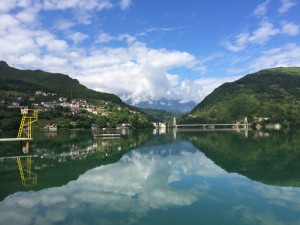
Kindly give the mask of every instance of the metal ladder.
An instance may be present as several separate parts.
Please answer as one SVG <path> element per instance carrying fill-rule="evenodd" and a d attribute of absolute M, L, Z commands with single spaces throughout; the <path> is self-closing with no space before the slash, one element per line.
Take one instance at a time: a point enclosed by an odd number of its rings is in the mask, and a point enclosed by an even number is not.
<path fill-rule="evenodd" d="M 25 135 L 28 138 L 32 138 L 32 123 L 38 120 L 38 112 L 39 111 L 26 108 L 25 108 L 21 110 L 22 116 L 23 114 L 21 121 L 18 133 L 17 138 L 21 138 Z M 24 186 L 29 187 L 33 186 L 37 184 L 37 174 L 31 172 L 31 156 L 28 156 L 24 162 L 22 163 L 21 157 L 17 157 L 17 162 L 20 173 L 20 175 L 22 182 Z M 29 148 L 29 142 L 26 143 L 26 148 Z"/>

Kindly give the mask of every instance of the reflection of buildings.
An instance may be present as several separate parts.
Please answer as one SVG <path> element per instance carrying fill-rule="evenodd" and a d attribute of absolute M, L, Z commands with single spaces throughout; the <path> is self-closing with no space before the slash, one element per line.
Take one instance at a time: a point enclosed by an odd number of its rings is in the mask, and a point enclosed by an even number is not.
<path fill-rule="evenodd" d="M 157 122 L 152 124 L 156 127 L 155 128 L 153 131 L 153 135 L 159 135 L 166 134 L 166 130 L 167 128 L 166 123 Z"/>
<path fill-rule="evenodd" d="M 152 124 L 154 125 L 156 129 L 166 129 L 166 123 L 156 122 Z"/>
<path fill-rule="evenodd" d="M 124 147 L 124 141 L 121 139 L 96 139 L 85 144 L 88 145 L 83 145 L 72 143 L 67 147 L 68 150 L 64 152 L 58 152 L 52 151 L 48 148 L 44 148 L 36 149 L 35 152 L 41 159 L 49 160 L 53 160 L 59 163 L 61 163 L 69 161 L 84 160 L 88 158 L 90 159 L 103 158 L 110 157 L 119 152 L 125 149 L 140 145 L 136 142 L 128 143 L 127 147 Z M 35 167 L 39 169 L 43 167 L 37 166 Z"/>
<path fill-rule="evenodd" d="M 256 131 L 254 135 L 254 137 L 268 137 L 271 135 L 267 132 L 261 131 Z"/>
<path fill-rule="evenodd" d="M 53 138 L 57 137 L 57 132 L 56 131 L 52 131 L 48 132 L 46 130 L 45 135 L 49 138 Z"/>

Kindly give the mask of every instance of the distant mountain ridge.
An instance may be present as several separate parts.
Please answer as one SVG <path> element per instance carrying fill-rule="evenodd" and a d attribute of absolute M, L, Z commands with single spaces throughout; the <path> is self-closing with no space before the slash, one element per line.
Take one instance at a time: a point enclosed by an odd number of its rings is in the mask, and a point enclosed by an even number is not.
<path fill-rule="evenodd" d="M 177 122 L 186 123 L 223 123 L 242 122 L 245 116 L 250 123 L 278 123 L 300 127 L 300 67 L 289 67 L 285 68 L 281 67 L 279 68 L 265 69 L 255 73 L 249 74 L 238 80 L 230 83 L 225 83 L 217 88 L 209 95 L 188 114 L 182 118 Z"/>
<path fill-rule="evenodd" d="M 191 111 L 196 105 L 197 104 L 193 101 L 186 102 L 182 103 L 181 100 L 175 99 L 168 99 L 162 98 L 158 100 L 147 101 L 143 101 L 139 103 L 134 105 L 132 100 L 130 100 L 124 101 L 128 104 L 133 105 L 139 108 L 146 109 L 156 109 L 163 110 L 171 112 L 175 112 L 186 113 Z"/>

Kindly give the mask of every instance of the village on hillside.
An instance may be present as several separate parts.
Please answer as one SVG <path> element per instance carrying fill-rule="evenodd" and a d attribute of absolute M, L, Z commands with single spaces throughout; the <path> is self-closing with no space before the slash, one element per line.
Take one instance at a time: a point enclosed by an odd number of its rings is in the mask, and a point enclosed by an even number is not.
<path fill-rule="evenodd" d="M 125 116 L 132 115 L 137 118 L 142 115 L 140 112 L 130 109 L 127 107 L 114 104 L 111 102 L 102 100 L 98 101 L 96 105 L 89 103 L 86 99 L 80 98 L 68 98 L 63 96 L 59 96 L 55 93 L 49 93 L 41 91 L 36 91 L 33 95 L 29 97 L 25 100 L 25 97 L 17 97 L 12 100 L 6 100 L 2 99 L 0 102 L 0 106 L 5 106 L 10 109 L 22 108 L 27 107 L 37 109 L 39 114 L 46 113 L 58 108 L 60 109 L 64 116 L 68 116 L 81 117 L 84 115 L 89 115 L 86 117 L 97 117 L 106 118 L 108 121 L 110 117 L 117 117 L 121 115 Z M 54 121 L 49 123 L 44 126 L 44 130 L 56 131 L 58 126 L 57 122 Z M 113 126 L 117 128 L 128 128 L 133 125 L 128 121 L 124 121 L 119 124 L 113 125 L 107 122 L 108 125 Z M 95 129 L 99 128 L 100 126 L 96 124 L 90 124 L 90 128 Z M 71 127 L 77 127 L 77 123 L 73 121 L 70 123 Z M 101 126 L 105 127 L 106 125 Z M 125 120 L 124 118 L 121 120 Z"/>

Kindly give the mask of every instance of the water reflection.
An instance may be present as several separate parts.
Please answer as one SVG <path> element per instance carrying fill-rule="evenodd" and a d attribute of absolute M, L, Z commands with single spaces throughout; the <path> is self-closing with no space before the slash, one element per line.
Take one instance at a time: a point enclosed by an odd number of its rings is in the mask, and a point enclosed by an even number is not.
<path fill-rule="evenodd" d="M 202 132 L 201 134 L 197 132 L 181 135 L 196 146 L 218 165 L 229 172 L 235 172 L 244 175 L 251 179 L 270 184 L 285 186 L 300 186 L 300 176 L 299 172 L 300 168 L 300 141 L 298 133 L 294 133 L 286 134 L 278 132 L 268 132 L 256 131 L 249 133 L 249 137 L 244 137 L 243 133 L 227 132 Z"/>
<path fill-rule="evenodd" d="M 126 152 L 144 143 L 151 132 L 144 132 L 139 135 L 131 135 L 118 140 L 102 139 L 93 139 L 90 131 L 59 131 L 57 136 L 48 136 L 49 132 L 42 132 L 34 135 L 35 139 L 30 146 L 30 152 L 25 153 L 19 151 L 20 147 L 19 143 L 0 143 L 0 179 L 1 183 L 0 190 L 0 200 L 10 194 L 20 191 L 25 191 L 29 189 L 38 190 L 45 188 L 64 185 L 70 181 L 76 179 L 86 171 L 94 167 L 118 161 Z M 7 136 L 11 136 L 10 132 Z M 39 178 L 37 183 L 37 176 Z"/>
<path fill-rule="evenodd" d="M 32 156 L 26 156 L 24 157 L 16 157 L 17 162 L 20 174 L 20 176 L 22 183 L 25 187 L 32 187 L 36 185 L 37 185 L 37 174 L 32 172 Z"/>
<path fill-rule="evenodd" d="M 37 154 L 41 157 L 34 158 L 34 166 L 39 175 L 39 187 L 29 192 L 13 192 L 0 203 L 0 224 L 191 224 L 226 224 L 300 224 L 300 189 L 296 187 L 298 183 L 299 141 L 296 135 L 288 135 L 277 133 L 265 135 L 249 132 L 247 137 L 241 132 L 177 132 L 175 140 L 173 131 L 154 136 L 150 133 L 141 133 L 130 137 L 112 140 L 94 140 L 85 133 L 73 135 L 59 145 L 56 138 L 53 143 L 45 142 L 43 137 L 39 137 L 34 146 Z M 276 186 L 277 184 L 290 187 Z M 263 183 L 273 183 L 269 185 Z"/>
<path fill-rule="evenodd" d="M 52 224 L 56 223 L 71 224 L 150 224 L 153 217 L 162 224 L 182 224 L 182 213 L 176 213 L 179 209 L 184 211 L 184 217 L 193 217 L 189 224 L 198 224 L 199 218 L 207 224 L 215 223 L 230 224 L 268 224 L 275 221 L 279 224 L 300 223 L 300 203 L 299 199 L 300 193 L 299 188 L 271 186 L 255 182 L 235 173 L 229 173 L 218 166 L 190 143 L 182 140 L 163 145 L 142 147 L 128 153 L 115 163 L 94 168 L 81 175 L 78 179 L 60 187 L 45 189 L 35 192 L 19 192 L 9 196 L 0 203 L 0 224 Z"/>

